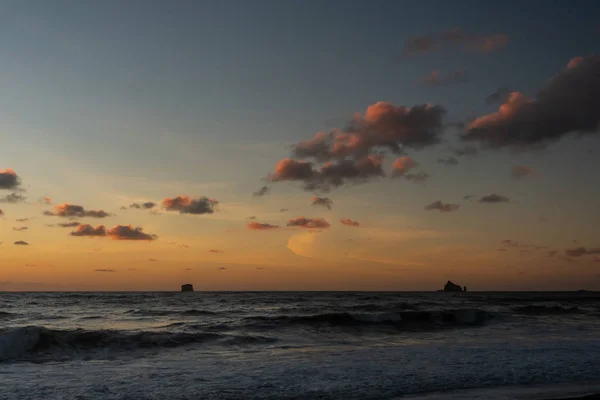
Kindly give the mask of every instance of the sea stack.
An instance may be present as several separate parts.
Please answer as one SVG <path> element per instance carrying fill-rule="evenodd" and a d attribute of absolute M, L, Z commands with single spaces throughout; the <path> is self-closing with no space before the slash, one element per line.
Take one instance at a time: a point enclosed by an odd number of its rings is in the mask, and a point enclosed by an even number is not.
<path fill-rule="evenodd" d="M 184 284 L 182 285 L 181 286 L 181 292 L 192 292 L 194 291 L 193 286 L 192 284 Z"/>
<path fill-rule="evenodd" d="M 462 292 L 463 290 L 461 286 L 453 283 L 452 281 L 447 281 L 446 285 L 444 287 L 443 291 L 446 292 Z"/>

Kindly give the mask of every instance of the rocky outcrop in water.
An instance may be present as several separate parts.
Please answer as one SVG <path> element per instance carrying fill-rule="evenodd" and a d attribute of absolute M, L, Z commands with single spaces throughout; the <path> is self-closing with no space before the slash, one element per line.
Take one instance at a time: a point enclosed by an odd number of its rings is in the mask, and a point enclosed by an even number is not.
<path fill-rule="evenodd" d="M 192 284 L 184 284 L 182 285 L 181 286 L 181 292 L 192 292 L 194 291 L 193 286 Z"/>
<path fill-rule="evenodd" d="M 453 283 L 452 281 L 447 281 L 447 282 L 444 287 L 443 291 L 446 292 L 462 292 L 463 290 L 461 286 Z"/>

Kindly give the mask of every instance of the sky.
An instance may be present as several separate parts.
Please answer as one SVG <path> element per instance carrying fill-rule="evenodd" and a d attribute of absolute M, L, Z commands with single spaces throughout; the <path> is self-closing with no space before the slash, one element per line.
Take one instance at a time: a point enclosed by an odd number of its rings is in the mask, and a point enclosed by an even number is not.
<path fill-rule="evenodd" d="M 0 290 L 178 290 L 182 283 L 191 283 L 199 290 L 437 290 L 449 279 L 474 290 L 600 290 L 600 234 L 598 230 L 600 183 L 600 5 L 593 1 L 463 2 L 353 1 L 109 1 L 3 2 L 0 6 L 0 238 Z"/>

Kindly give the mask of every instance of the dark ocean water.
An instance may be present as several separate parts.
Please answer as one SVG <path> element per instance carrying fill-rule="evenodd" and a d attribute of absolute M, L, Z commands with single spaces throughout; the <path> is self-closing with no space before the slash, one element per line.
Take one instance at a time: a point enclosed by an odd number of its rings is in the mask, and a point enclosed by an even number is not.
<path fill-rule="evenodd" d="M 600 292 L 419 293 L 265 292 L 197 292 L 193 293 L 0 293 L 0 399 L 391 399 L 409 395 L 451 392 L 460 390 L 571 383 L 600 380 Z"/>

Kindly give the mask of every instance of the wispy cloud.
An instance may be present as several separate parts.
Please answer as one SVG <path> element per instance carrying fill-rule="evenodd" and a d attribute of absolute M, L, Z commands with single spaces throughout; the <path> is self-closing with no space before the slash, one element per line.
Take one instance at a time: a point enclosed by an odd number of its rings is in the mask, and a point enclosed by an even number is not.
<path fill-rule="evenodd" d="M 321 206 L 331 210 L 333 205 L 333 201 L 327 197 L 313 197 L 311 206 Z"/>
<path fill-rule="evenodd" d="M 257 197 L 261 197 L 266 195 L 269 194 L 270 190 L 271 189 L 267 186 L 262 186 L 260 189 L 253 193 L 253 196 Z"/>
<path fill-rule="evenodd" d="M 272 230 L 281 228 L 279 226 L 266 223 L 252 222 L 247 224 L 248 229 L 253 230 Z"/>
<path fill-rule="evenodd" d="M 294 227 L 309 228 L 314 229 L 312 228 L 322 229 L 329 228 L 330 224 L 326 220 L 322 218 L 306 218 L 301 216 L 289 220 L 287 224 L 288 227 Z"/>
<path fill-rule="evenodd" d="M 360 223 L 358 221 L 352 220 L 348 218 L 342 218 L 340 221 L 340 223 L 347 226 L 358 227 L 360 226 Z"/>
<path fill-rule="evenodd" d="M 459 209 L 460 205 L 456 204 L 454 204 L 444 203 L 438 200 L 426 206 L 425 205 L 425 210 L 431 211 L 432 210 L 436 210 L 442 212 L 451 212 L 455 211 Z"/>
<path fill-rule="evenodd" d="M 441 87 L 459 83 L 467 82 L 467 75 L 465 70 L 457 70 L 445 75 L 438 70 L 434 70 L 424 77 L 419 80 L 419 84 L 423 86 L 432 88 L 435 87 Z"/>
<path fill-rule="evenodd" d="M 484 203 L 496 203 L 509 202 L 509 198 L 508 197 L 496 194 L 489 194 L 491 195 L 487 195 L 480 198 L 479 202 Z"/>
<path fill-rule="evenodd" d="M 105 218 L 113 215 L 102 210 L 86 210 L 83 206 L 64 203 L 55 206 L 55 212 L 47 211 L 44 212 L 44 215 L 50 216 L 69 217 L 77 217 L 84 218 L 82 217 Z"/>

